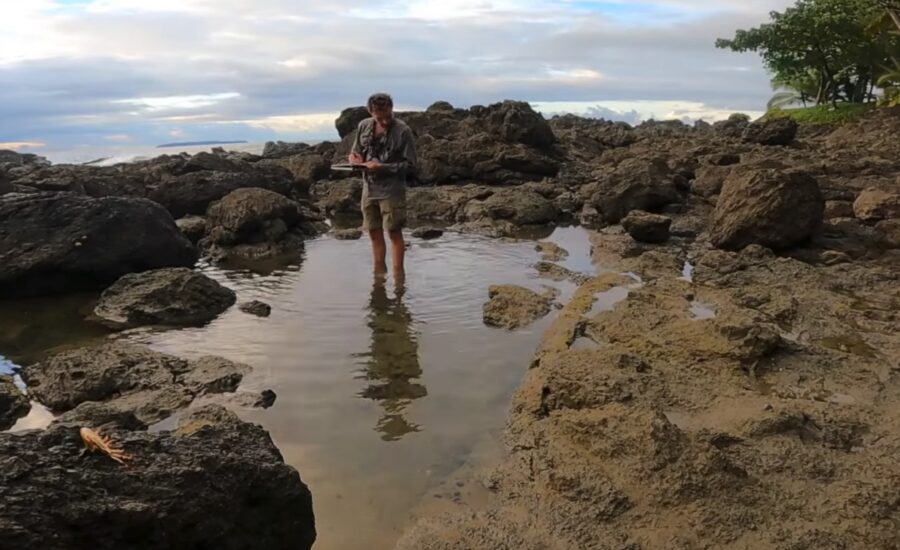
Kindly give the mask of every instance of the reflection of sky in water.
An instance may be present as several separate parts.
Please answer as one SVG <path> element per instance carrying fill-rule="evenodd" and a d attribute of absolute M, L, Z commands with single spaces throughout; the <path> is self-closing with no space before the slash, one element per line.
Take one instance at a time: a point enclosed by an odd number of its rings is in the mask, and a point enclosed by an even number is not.
<path fill-rule="evenodd" d="M 14 374 L 15 364 L 1 355 L 0 356 L 0 374 Z"/>
<path fill-rule="evenodd" d="M 168 331 L 140 330 L 127 332 L 123 337 L 147 343 L 159 350 L 185 356 L 216 354 L 255 366 L 241 388 L 247 390 L 273 389 L 278 396 L 274 407 L 265 411 L 243 411 L 242 416 L 267 427 L 289 464 L 296 466 L 313 491 L 320 536 L 318 550 L 390 547 L 412 508 L 432 486 L 464 462 L 479 438 L 502 427 L 511 396 L 524 374 L 549 317 L 528 328 L 512 332 L 484 327 L 481 310 L 491 284 L 517 284 L 537 290 L 549 281 L 535 278 L 531 265 L 539 259 L 533 242 L 507 242 L 450 233 L 435 241 L 411 240 L 406 286 L 399 294 L 392 280 L 380 285 L 373 282 L 369 241 L 340 241 L 327 237 L 310 242 L 300 269 L 260 272 L 203 267 L 205 272 L 237 291 L 240 302 L 256 299 L 269 303 L 274 310 L 269 318 L 257 318 L 233 308 L 204 328 Z M 550 239 L 571 252 L 563 264 L 574 271 L 593 272 L 587 235 L 582 229 L 558 229 Z M 575 285 L 554 282 L 567 300 Z M 346 518 L 355 517 L 356 529 L 346 529 Z"/>

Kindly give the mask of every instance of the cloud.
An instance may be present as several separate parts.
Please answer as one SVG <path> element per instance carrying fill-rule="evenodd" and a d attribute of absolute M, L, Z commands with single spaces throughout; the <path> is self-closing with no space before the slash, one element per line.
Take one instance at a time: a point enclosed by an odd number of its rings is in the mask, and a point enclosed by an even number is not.
<path fill-rule="evenodd" d="M 46 146 L 46 144 L 39 142 L 0 142 L 0 149 L 8 149 L 15 150 L 28 149 L 32 149 L 41 148 Z"/>
<path fill-rule="evenodd" d="M 309 0 L 299 9 L 295 0 L 33 0 L 5 5 L 0 33 L 0 141 L 39 141 L 56 147 L 109 143 L 105 136 L 130 135 L 134 144 L 154 144 L 170 139 L 173 126 L 196 140 L 333 137 L 333 119 L 343 107 L 361 104 L 373 90 L 391 90 L 401 108 L 423 108 L 439 98 L 464 107 L 512 98 L 540 102 L 583 102 L 608 106 L 610 102 L 693 102 L 707 111 L 754 110 L 763 107 L 771 92 L 757 56 L 715 50 L 714 39 L 766 20 L 766 11 L 785 7 L 793 0 L 645 0 L 641 2 L 566 0 L 446 0 L 436 3 L 408 0 L 387 0 L 376 4 L 354 0 Z M 695 116 L 694 106 L 669 110 L 673 116 Z M 617 112 L 630 117 L 631 107 Z"/>

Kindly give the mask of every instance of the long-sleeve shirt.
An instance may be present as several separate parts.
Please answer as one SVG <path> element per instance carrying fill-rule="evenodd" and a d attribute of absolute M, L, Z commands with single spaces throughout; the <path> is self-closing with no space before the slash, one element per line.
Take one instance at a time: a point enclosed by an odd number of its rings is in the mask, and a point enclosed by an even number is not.
<path fill-rule="evenodd" d="M 369 117 L 359 124 L 357 134 L 352 147 L 352 152 L 361 155 L 365 162 L 375 160 L 382 164 L 378 170 L 364 173 L 364 197 L 371 199 L 405 198 L 407 176 L 415 172 L 417 162 L 415 146 L 415 138 L 411 129 L 399 119 L 393 119 L 385 133 L 379 136 L 375 135 L 375 120 Z"/>

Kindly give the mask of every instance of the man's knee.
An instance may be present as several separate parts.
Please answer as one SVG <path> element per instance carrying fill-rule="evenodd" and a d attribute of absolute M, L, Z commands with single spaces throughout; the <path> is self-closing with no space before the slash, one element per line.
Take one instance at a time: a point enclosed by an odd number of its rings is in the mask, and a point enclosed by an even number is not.
<path fill-rule="evenodd" d="M 397 230 L 392 230 L 388 232 L 390 240 L 393 242 L 402 242 L 403 238 L 403 234 L 402 229 L 395 229 Z"/>

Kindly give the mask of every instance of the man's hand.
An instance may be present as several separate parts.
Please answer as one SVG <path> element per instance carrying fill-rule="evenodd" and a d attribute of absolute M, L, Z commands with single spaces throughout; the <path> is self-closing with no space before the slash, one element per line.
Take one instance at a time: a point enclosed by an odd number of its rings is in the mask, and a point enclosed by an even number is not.
<path fill-rule="evenodd" d="M 355 152 L 351 152 L 349 156 L 349 162 L 352 164 L 360 164 L 364 163 L 364 159 L 361 154 Z"/>
<path fill-rule="evenodd" d="M 374 171 L 378 170 L 381 166 L 380 162 L 376 160 L 373 160 L 368 162 L 364 163 L 365 168 L 369 171 Z"/>

